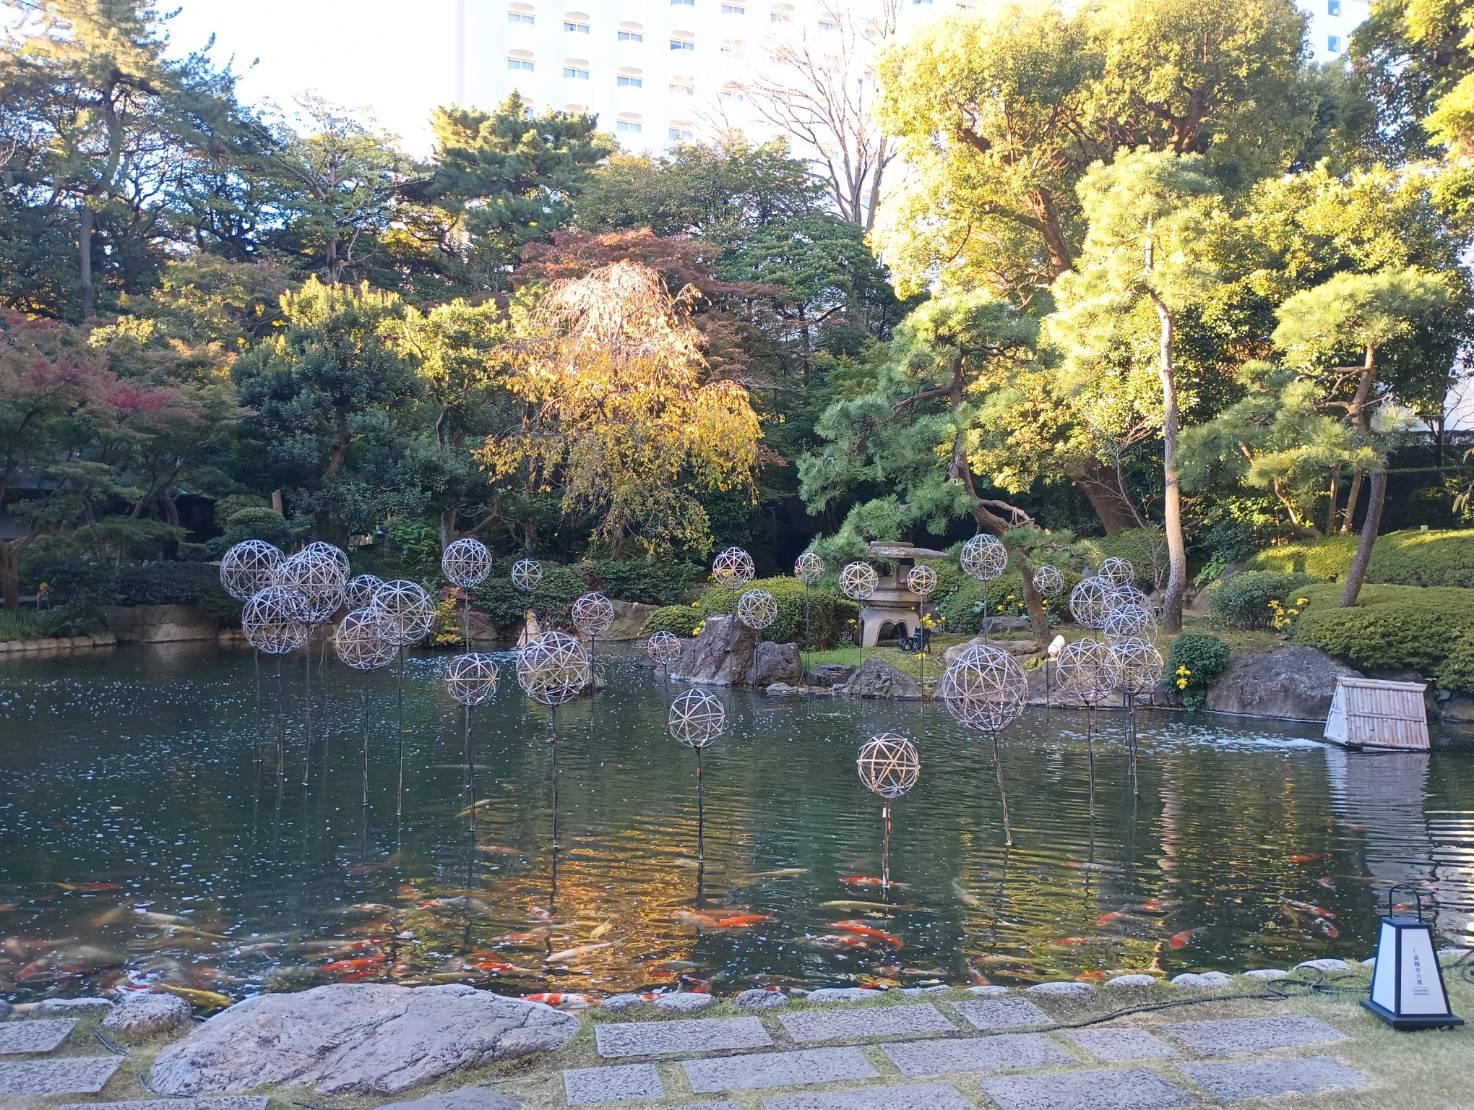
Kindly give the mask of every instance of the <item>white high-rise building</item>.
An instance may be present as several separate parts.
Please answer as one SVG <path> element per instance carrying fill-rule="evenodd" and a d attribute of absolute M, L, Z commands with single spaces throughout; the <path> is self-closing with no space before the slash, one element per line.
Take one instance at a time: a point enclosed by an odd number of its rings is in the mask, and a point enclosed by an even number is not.
<path fill-rule="evenodd" d="M 1297 4 L 1308 17 L 1308 42 L 1313 60 L 1323 64 L 1329 63 L 1346 53 L 1352 32 L 1369 17 L 1370 0 L 1297 0 Z"/>

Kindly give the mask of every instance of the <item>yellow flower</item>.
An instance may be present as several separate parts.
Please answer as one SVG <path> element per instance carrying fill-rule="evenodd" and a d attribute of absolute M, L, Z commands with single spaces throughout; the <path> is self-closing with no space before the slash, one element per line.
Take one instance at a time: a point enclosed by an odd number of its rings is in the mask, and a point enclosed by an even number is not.
<path fill-rule="evenodd" d="M 697 602 L 699 601 L 694 601 L 690 604 L 692 608 L 697 608 L 699 603 Z"/>
<path fill-rule="evenodd" d="M 1180 689 L 1185 689 L 1188 684 L 1188 680 L 1185 678 L 1179 678 L 1176 682 L 1177 687 Z"/>
<path fill-rule="evenodd" d="M 996 606 L 996 612 L 1003 612 L 1005 607 L 1004 605 L 1000 604 Z"/>
<path fill-rule="evenodd" d="M 1305 597 L 1300 597 L 1296 599 L 1296 605 L 1300 606 L 1309 605 L 1309 599 Z"/>

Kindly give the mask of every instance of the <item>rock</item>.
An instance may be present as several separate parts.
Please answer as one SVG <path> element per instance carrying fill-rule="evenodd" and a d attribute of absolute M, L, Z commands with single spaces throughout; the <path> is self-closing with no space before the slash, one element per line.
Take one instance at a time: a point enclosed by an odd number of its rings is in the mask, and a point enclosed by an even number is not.
<path fill-rule="evenodd" d="M 917 700 L 923 697 L 920 685 L 909 676 L 882 660 L 873 657 L 865 660 L 859 671 L 844 687 L 844 693 L 855 697 Z"/>
<path fill-rule="evenodd" d="M 808 669 L 803 676 L 803 681 L 811 685 L 827 687 L 841 686 L 848 682 L 856 669 L 844 664 L 818 664 Z"/>
<path fill-rule="evenodd" d="M 521 1104 L 516 1100 L 486 1087 L 466 1087 L 413 1100 L 382 1104 L 378 1110 L 516 1110 Z"/>
<path fill-rule="evenodd" d="M 679 656 L 672 666 L 672 672 L 694 683 L 732 686 L 741 684 L 750 670 L 758 634 L 730 615 L 719 615 L 706 618 L 700 635 L 682 643 Z"/>
<path fill-rule="evenodd" d="M 181 998 L 168 994 L 131 992 L 121 995 L 117 1004 L 102 1021 L 102 1028 L 124 1040 L 141 1040 L 175 1031 L 189 1024 L 192 1012 L 189 1003 Z"/>
<path fill-rule="evenodd" d="M 1094 995 L 1094 989 L 1087 983 L 1075 981 L 1052 981 L 1037 984 L 1028 988 L 1030 993 L 1072 997 L 1088 997 Z"/>
<path fill-rule="evenodd" d="M 1255 969 L 1244 972 L 1245 977 L 1264 982 L 1271 982 L 1290 977 L 1288 972 L 1278 969 Z"/>
<path fill-rule="evenodd" d="M 745 684 L 754 687 L 767 687 L 774 684 L 801 682 L 803 669 L 798 646 L 792 643 L 784 644 L 762 641 L 756 644 Z"/>
<path fill-rule="evenodd" d="M 808 687 L 779 682 L 766 687 L 765 694 L 773 696 L 790 696 L 803 695 L 809 693 Z"/>
<path fill-rule="evenodd" d="M 110 1011 L 114 1005 L 110 1000 L 99 998 L 86 998 L 64 999 L 53 998 L 40 1001 L 30 1011 L 31 1017 L 55 1017 L 59 1016 L 74 1017 L 89 1013 Z"/>
<path fill-rule="evenodd" d="M 1316 648 L 1297 646 L 1231 660 L 1228 668 L 1208 692 L 1207 705 L 1209 710 L 1257 716 L 1323 722 L 1327 714 L 1338 676 L 1359 677 L 1361 673 L 1340 663 Z"/>
<path fill-rule="evenodd" d="M 617 1013 L 636 1008 L 648 1004 L 651 1000 L 646 998 L 639 994 L 629 993 L 623 993 L 611 996 L 603 1001 L 602 1007 L 606 1012 Z"/>
<path fill-rule="evenodd" d="M 828 1004 L 846 1002 L 865 1001 L 881 997 L 885 992 L 879 990 L 863 988 L 820 988 L 810 992 L 806 997 L 806 1001 L 818 1004 Z"/>
<path fill-rule="evenodd" d="M 741 991 L 734 999 L 735 1005 L 744 1009 L 763 1010 L 781 1008 L 789 1005 L 789 998 L 781 991 L 758 988 Z"/>
<path fill-rule="evenodd" d="M 1457 723 L 1469 723 L 1474 722 L 1474 698 L 1462 696 L 1453 696 L 1441 704 L 1439 716 L 1441 720 Z"/>
<path fill-rule="evenodd" d="M 1157 981 L 1153 976 L 1142 974 L 1127 974 L 1114 977 L 1106 981 L 1104 985 L 1108 987 L 1124 988 L 1147 987 L 1155 986 Z"/>
<path fill-rule="evenodd" d="M 686 992 L 672 992 L 657 996 L 653 1003 L 658 1009 L 669 1012 L 692 1014 L 702 1012 L 712 1007 L 715 999 L 709 994 Z"/>
<path fill-rule="evenodd" d="M 997 985 L 982 985 L 966 987 L 966 993 L 976 996 L 985 997 L 996 997 L 1009 994 L 1009 988 Z"/>
<path fill-rule="evenodd" d="M 1333 972 L 1345 972 L 1353 970 L 1345 960 L 1333 958 L 1324 958 L 1300 962 L 1294 966 L 1296 971 L 1305 968 L 1310 968 L 1324 973 Z"/>
<path fill-rule="evenodd" d="M 144 606 L 111 607 L 106 610 L 105 622 L 119 643 L 153 643 L 210 640 L 216 639 L 220 621 L 188 605 L 142 605 Z"/>
<path fill-rule="evenodd" d="M 1190 990 L 1219 990 L 1231 985 L 1231 977 L 1221 972 L 1208 972 L 1199 974 L 1191 973 L 1179 974 L 1171 979 L 1171 985 L 1176 988 Z"/>
<path fill-rule="evenodd" d="M 458 984 L 413 988 L 384 984 L 332 984 L 297 993 L 273 993 L 250 998 L 215 1015 L 156 1057 L 150 1075 L 153 1088 L 165 1094 L 194 1094 L 251 1089 L 265 1085 L 303 1085 L 325 1094 L 390 1095 L 468 1068 L 564 1046 L 578 1028 L 578 1018 L 540 1004 L 523 1002 Z"/>
<path fill-rule="evenodd" d="M 609 629 L 598 638 L 602 641 L 617 642 L 628 642 L 643 638 L 645 625 L 650 615 L 658 607 L 653 605 L 628 601 L 612 600 L 614 619 Z"/>
<path fill-rule="evenodd" d="M 10 1018 L 14 1012 L 11 1004 L 0 998 L 0 1022 Z"/>

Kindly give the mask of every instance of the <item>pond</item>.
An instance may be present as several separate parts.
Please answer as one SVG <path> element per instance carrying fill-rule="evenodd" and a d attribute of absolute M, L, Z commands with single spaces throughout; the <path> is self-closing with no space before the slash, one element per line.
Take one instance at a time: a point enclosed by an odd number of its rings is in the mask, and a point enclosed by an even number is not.
<path fill-rule="evenodd" d="M 694 754 L 664 736 L 668 687 L 631 652 L 601 648 L 608 688 L 557 712 L 560 848 L 554 865 L 549 713 L 523 699 L 505 665 L 501 693 L 470 716 L 474 774 L 467 783 L 462 714 L 438 682 L 447 656 L 410 657 L 403 686 L 404 807 L 398 816 L 397 693 L 392 672 L 361 678 L 331 660 L 306 683 L 303 656 L 262 663 L 259 718 L 250 652 L 213 646 L 113 651 L 6 662 L 0 672 L 0 995 L 15 1001 L 96 991 L 125 979 L 170 988 L 201 1004 L 330 981 L 469 982 L 511 994 L 689 988 L 727 992 L 755 985 L 1030 983 L 1046 979 L 1286 966 L 1307 958 L 1371 954 L 1378 911 L 1392 883 L 1414 883 L 1437 908 L 1443 939 L 1469 944 L 1474 898 L 1474 744 L 1441 735 L 1431 755 L 1347 753 L 1316 742 L 1317 728 L 1143 711 L 1136 788 L 1130 783 L 1120 714 L 1099 714 L 1091 746 L 1082 713 L 1031 710 L 1003 734 L 1001 767 L 1013 844 L 1008 845 L 992 752 L 932 706 L 723 692 L 730 732 L 704 755 L 705 866 L 698 865 Z M 911 735 L 922 753 L 921 782 L 895 806 L 889 898 L 880 891 L 881 806 L 856 780 L 857 743 L 882 729 Z M 369 721 L 368 805 L 363 805 L 362 721 Z"/>

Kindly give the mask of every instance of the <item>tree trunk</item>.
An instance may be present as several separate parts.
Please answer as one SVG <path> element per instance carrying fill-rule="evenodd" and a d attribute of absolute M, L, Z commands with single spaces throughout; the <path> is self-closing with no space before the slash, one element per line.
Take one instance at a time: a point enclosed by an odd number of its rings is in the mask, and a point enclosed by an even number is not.
<path fill-rule="evenodd" d="M 15 612 L 20 608 L 20 596 L 18 562 L 18 556 L 12 542 L 0 541 L 0 592 L 3 592 L 3 604 L 5 610 Z"/>
<path fill-rule="evenodd" d="M 442 549 L 448 547 L 456 538 L 456 526 L 459 504 L 444 509 L 440 515 L 440 541 Z"/>
<path fill-rule="evenodd" d="M 94 212 L 84 201 L 79 213 L 78 259 L 79 265 L 79 292 L 81 317 L 84 322 L 91 319 L 96 313 L 96 296 L 93 281 L 92 258 L 94 227 Z"/>
<path fill-rule="evenodd" d="M 1329 537 L 1334 534 L 1337 511 L 1337 505 L 1339 489 L 1339 469 L 1333 471 L 1330 476 L 1328 494 L 1328 504 L 1325 521 L 1324 536 Z"/>
<path fill-rule="evenodd" d="M 1094 459 L 1067 471 L 1067 476 L 1086 498 L 1107 534 L 1141 526 L 1141 522 L 1134 512 L 1113 470 Z"/>
<path fill-rule="evenodd" d="M 1348 574 L 1340 603 L 1341 608 L 1354 606 L 1367 573 L 1383 510 L 1388 479 L 1385 468 L 1372 473 L 1369 485 L 1369 497 L 1367 511 L 1362 527 L 1356 553 Z"/>
<path fill-rule="evenodd" d="M 1354 515 L 1365 475 L 1363 468 L 1358 466 L 1354 470 L 1346 504 L 1339 529 L 1340 534 L 1345 535 L 1350 533 L 1352 527 Z"/>
<path fill-rule="evenodd" d="M 1049 625 L 1042 598 L 1035 587 L 1033 580 L 1035 569 L 1025 555 L 1021 552 L 1015 552 L 1014 557 L 1021 575 L 1023 596 L 1031 627 L 1031 632 L 1039 648 L 1044 648 L 1049 642 Z"/>
<path fill-rule="evenodd" d="M 1159 370 L 1164 404 L 1163 421 L 1164 529 L 1168 548 L 1169 571 L 1162 609 L 1163 630 L 1170 633 L 1180 632 L 1187 579 L 1187 563 L 1181 515 L 1181 495 L 1177 464 L 1179 417 L 1173 358 L 1174 324 L 1171 313 L 1160 298 L 1152 297 L 1160 321 Z"/>

